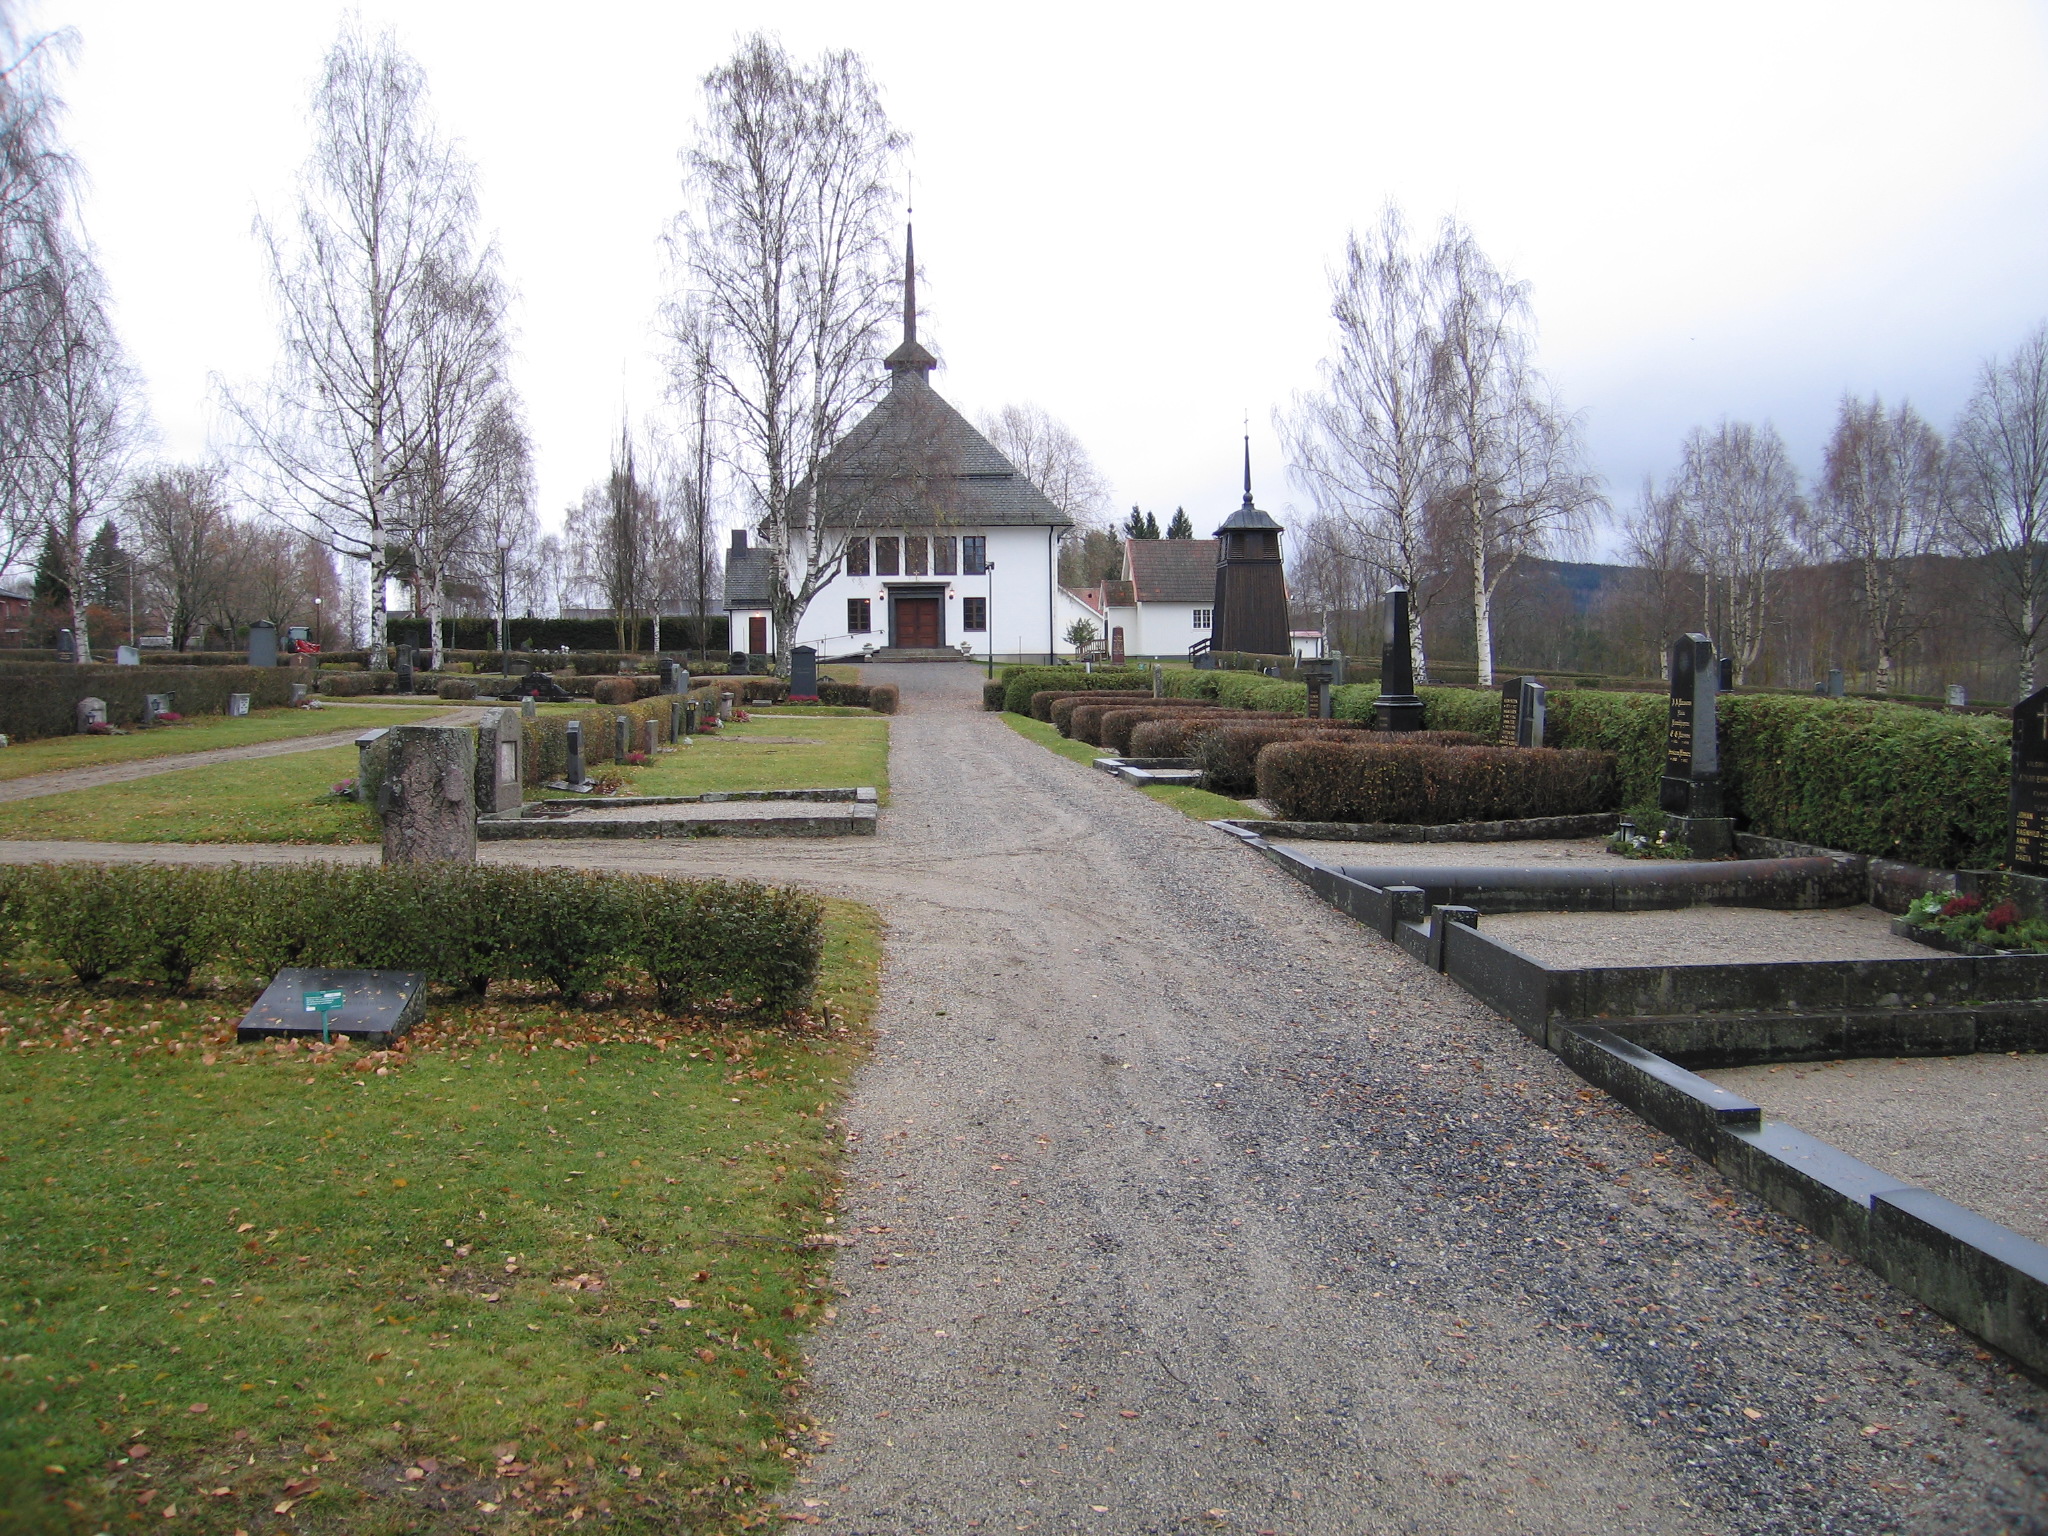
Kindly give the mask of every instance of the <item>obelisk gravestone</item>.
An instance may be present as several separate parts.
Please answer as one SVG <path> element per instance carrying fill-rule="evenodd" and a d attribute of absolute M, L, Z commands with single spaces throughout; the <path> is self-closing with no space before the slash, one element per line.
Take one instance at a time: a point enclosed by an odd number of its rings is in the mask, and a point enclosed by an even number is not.
<path fill-rule="evenodd" d="M 1385 593 L 1387 605 L 1386 642 L 1382 653 L 1381 694 L 1375 701 L 1376 727 L 1388 731 L 1412 731 L 1422 728 L 1423 705 L 1414 688 L 1410 593 L 1406 588 L 1396 587 Z"/>
<path fill-rule="evenodd" d="M 1715 708 L 1717 674 L 1712 643 L 1705 635 L 1686 634 L 1674 642 L 1670 657 L 1670 688 L 1666 766 L 1660 782 L 1659 807 L 1671 818 L 1670 835 L 1704 858 L 1727 853 L 1732 845 L 1732 822 L 1722 815 Z"/>
<path fill-rule="evenodd" d="M 2042 689 L 2013 707 L 2009 812 L 2011 870 L 2022 874 L 2048 877 L 2048 689 Z"/>

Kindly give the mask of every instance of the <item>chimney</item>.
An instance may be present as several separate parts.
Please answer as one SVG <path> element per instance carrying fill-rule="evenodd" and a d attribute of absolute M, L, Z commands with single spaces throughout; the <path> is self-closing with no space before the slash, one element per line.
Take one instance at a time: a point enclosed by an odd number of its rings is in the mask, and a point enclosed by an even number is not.
<path fill-rule="evenodd" d="M 735 529 L 732 533 L 731 551 L 736 552 L 745 552 L 748 548 L 748 532 L 743 529 Z"/>

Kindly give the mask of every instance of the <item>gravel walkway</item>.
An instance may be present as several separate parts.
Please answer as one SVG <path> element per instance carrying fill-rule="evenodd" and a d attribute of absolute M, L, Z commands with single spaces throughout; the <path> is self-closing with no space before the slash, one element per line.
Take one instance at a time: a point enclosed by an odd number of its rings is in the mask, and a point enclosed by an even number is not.
<path fill-rule="evenodd" d="M 2048 1395 L 1611 1104 L 1444 979 L 1425 972 L 1223 836 L 978 714 L 979 673 L 936 665 L 867 670 L 904 688 L 880 837 L 795 845 L 745 842 L 495 845 L 490 857 L 791 879 L 877 903 L 891 923 L 877 1049 L 848 1110 L 854 1148 L 840 1221 L 841 1318 L 814 1339 L 813 1407 L 829 1434 L 788 1508 L 846 1536 L 1010 1530 L 1151 1533 L 2040 1532 L 2048 1529 Z"/>
<path fill-rule="evenodd" d="M 0 782 L 0 803 L 107 786 L 194 768 L 348 746 L 364 733 L 360 725 L 351 729 L 254 744 L 101 765 L 71 768 Z M 392 721 L 396 724 L 472 724 L 481 716 L 482 710 L 424 711 L 415 706 L 385 706 L 392 709 L 413 708 L 416 718 Z"/>
<path fill-rule="evenodd" d="M 1867 1059 L 1714 1070 L 1704 1075 L 1761 1105 L 1774 1118 L 1785 1120 L 1899 1179 L 1917 1184 L 2048 1245 L 2048 1055 L 1987 1054 L 1948 1058 Z"/>

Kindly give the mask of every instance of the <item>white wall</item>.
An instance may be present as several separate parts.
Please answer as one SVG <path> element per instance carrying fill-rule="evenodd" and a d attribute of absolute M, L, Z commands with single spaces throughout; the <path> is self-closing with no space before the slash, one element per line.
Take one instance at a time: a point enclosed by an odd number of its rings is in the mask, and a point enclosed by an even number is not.
<path fill-rule="evenodd" d="M 1195 629 L 1193 618 L 1196 606 L 1211 610 L 1212 604 L 1142 602 L 1139 606 L 1139 625 L 1136 639 L 1127 635 L 1127 651 L 1157 657 L 1177 656 L 1185 658 L 1190 648 L 1198 640 L 1211 637 L 1214 628 Z"/>
<path fill-rule="evenodd" d="M 886 591 L 890 585 L 924 582 L 946 588 L 942 643 L 952 649 L 968 642 L 977 656 L 987 656 L 991 640 L 999 657 L 1069 651 L 1057 638 L 1074 616 L 1061 614 L 1056 596 L 1056 549 L 1047 527 L 988 528 L 958 527 L 944 529 L 945 535 L 958 538 L 980 534 L 987 538 L 987 558 L 995 567 L 993 574 L 920 577 L 838 576 L 819 593 L 800 620 L 797 643 L 812 645 L 824 655 L 848 654 L 868 643 L 880 649 L 889 643 Z M 969 633 L 962 629 L 963 598 L 989 598 L 990 631 Z M 871 631 L 865 635 L 848 633 L 846 607 L 849 598 L 869 599 Z M 873 529 L 868 536 L 903 536 L 904 530 Z"/>

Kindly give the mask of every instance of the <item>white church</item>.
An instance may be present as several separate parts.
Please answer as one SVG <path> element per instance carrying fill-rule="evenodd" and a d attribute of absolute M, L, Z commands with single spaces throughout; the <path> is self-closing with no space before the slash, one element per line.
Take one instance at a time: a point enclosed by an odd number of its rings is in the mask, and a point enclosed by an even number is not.
<path fill-rule="evenodd" d="M 902 343 L 883 360 L 891 375 L 887 393 L 822 462 L 818 503 L 831 545 L 844 544 L 843 566 L 805 611 L 792 643 L 815 647 L 821 658 L 913 659 L 942 656 L 1031 660 L 1073 652 L 1061 637 L 1076 618 L 1092 616 L 1089 607 L 1058 584 L 1059 543 L 1073 523 L 930 385 L 937 359 L 917 341 L 914 246 L 907 235 Z M 759 654 L 774 650 L 770 552 L 735 531 L 724 582 L 733 649 Z"/>

